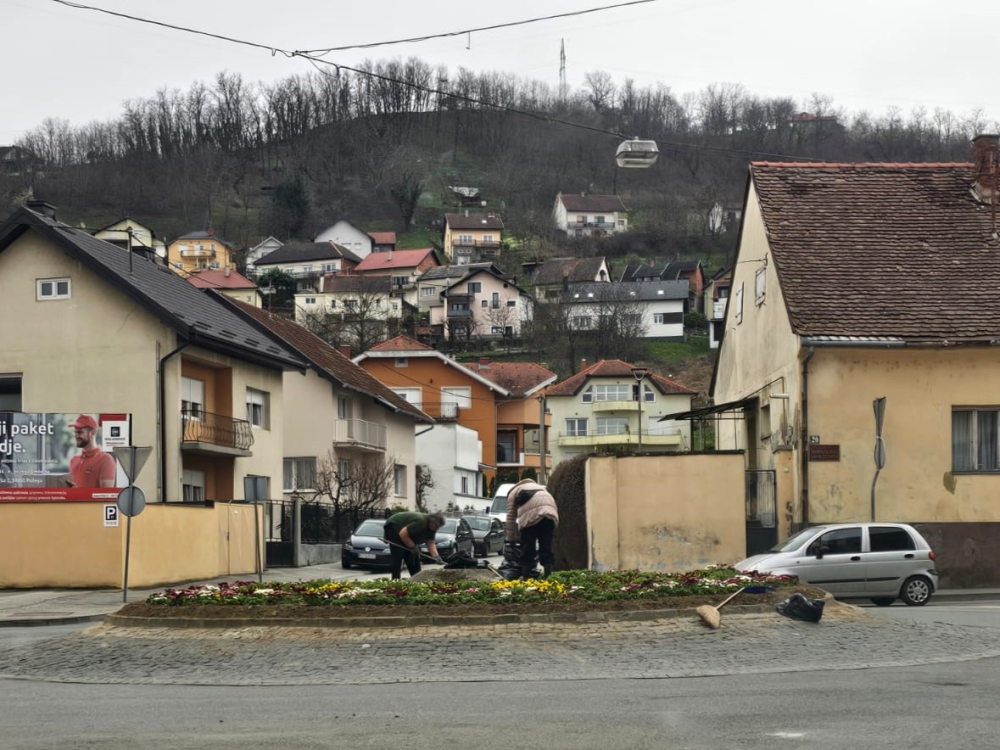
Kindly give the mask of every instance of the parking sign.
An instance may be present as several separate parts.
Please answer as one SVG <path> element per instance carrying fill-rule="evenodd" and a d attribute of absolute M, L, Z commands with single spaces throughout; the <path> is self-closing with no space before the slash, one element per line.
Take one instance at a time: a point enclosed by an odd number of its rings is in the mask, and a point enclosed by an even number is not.
<path fill-rule="evenodd" d="M 106 504 L 104 507 L 104 527 L 115 527 L 119 526 L 119 510 L 117 504 Z"/>

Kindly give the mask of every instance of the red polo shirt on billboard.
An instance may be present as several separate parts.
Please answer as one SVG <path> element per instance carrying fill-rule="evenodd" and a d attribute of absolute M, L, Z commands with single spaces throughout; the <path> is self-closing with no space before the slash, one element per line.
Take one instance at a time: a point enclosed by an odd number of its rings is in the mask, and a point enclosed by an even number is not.
<path fill-rule="evenodd" d="M 70 459 L 70 473 L 76 487 L 90 487 L 113 486 L 116 476 L 116 463 L 114 457 L 100 448 L 96 447 L 91 450 L 82 452 Z"/>

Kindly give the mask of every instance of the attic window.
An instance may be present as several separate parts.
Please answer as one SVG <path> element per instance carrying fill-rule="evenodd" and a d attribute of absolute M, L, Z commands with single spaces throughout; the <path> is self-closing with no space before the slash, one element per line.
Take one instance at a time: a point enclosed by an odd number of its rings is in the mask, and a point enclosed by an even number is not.
<path fill-rule="evenodd" d="M 403 368 L 408 366 L 408 357 L 395 357 L 395 367 L 399 368 Z"/>
<path fill-rule="evenodd" d="M 36 280 L 36 299 L 40 301 L 48 300 L 69 299 L 71 296 L 71 283 L 69 278 L 58 278 L 54 279 L 42 279 Z"/>
<path fill-rule="evenodd" d="M 657 289 L 657 294 L 660 295 L 664 295 L 664 290 L 660 289 L 658 291 Z"/>

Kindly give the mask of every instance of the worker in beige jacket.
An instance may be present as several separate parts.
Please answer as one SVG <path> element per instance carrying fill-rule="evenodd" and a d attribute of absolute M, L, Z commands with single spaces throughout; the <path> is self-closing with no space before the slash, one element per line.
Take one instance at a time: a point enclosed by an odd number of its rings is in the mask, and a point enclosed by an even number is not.
<path fill-rule="evenodd" d="M 507 497 L 506 540 L 513 543 L 520 536 L 520 560 L 523 580 L 531 578 L 535 568 L 536 554 L 542 565 L 545 578 L 552 573 L 554 559 L 552 545 L 555 530 L 558 524 L 558 513 L 555 501 L 545 486 L 529 479 L 523 479 L 510 490 Z"/>

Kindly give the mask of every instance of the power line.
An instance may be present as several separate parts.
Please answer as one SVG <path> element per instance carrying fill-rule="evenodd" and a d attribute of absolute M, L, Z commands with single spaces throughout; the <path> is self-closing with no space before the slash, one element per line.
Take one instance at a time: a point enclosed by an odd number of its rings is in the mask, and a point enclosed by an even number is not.
<path fill-rule="evenodd" d="M 417 43 L 434 39 L 460 36 L 480 32 L 514 27 L 563 18 L 595 13 L 603 11 L 653 2 L 658 0 L 632 0 L 627 2 L 552 15 L 456 31 L 446 32 L 396 40 L 343 46 L 299 51 L 303 54 L 311 54 L 320 56 L 333 52 L 372 48 L 407 43 Z"/>
<path fill-rule="evenodd" d="M 544 114 L 486 102 L 471 96 L 441 90 L 369 71 L 331 62 L 308 52 L 287 50 L 277 46 L 267 45 L 117 12 L 64 0 L 51 1 L 76 9 L 95 11 L 137 22 L 144 23 L 269 51 L 274 56 L 280 54 L 290 58 L 299 57 L 308 61 L 315 67 L 322 65 L 333 67 L 338 71 L 344 70 L 363 76 L 479 106 L 522 116 L 549 123 L 559 124 L 621 139 L 633 137 L 623 133 L 587 125 Z M 762 157 L 774 159 L 811 162 L 820 162 L 824 160 L 807 157 L 753 150 L 735 149 L 669 141 L 657 140 L 657 145 L 676 150 L 687 150 L 711 152 L 728 157 L 744 159 L 750 157 Z M 632 4 L 640 2 L 651 2 L 656 0 L 635 0 Z M 589 12 L 605 9 L 597 8 Z M 620 6 L 604 6 L 608 8 Z"/>

